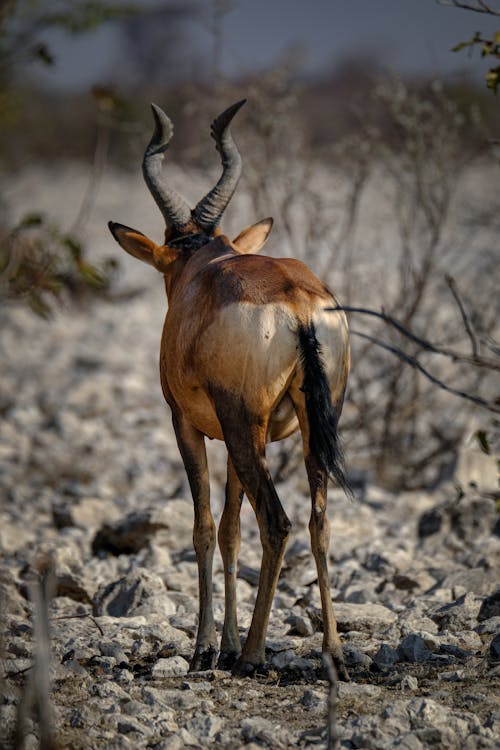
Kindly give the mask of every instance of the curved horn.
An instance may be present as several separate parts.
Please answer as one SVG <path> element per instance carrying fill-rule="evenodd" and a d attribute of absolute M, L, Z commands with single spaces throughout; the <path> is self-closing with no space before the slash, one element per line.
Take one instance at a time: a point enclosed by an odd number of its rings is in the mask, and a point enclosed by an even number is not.
<path fill-rule="evenodd" d="M 193 211 L 193 217 L 198 226 L 205 231 L 210 232 L 217 226 L 237 186 L 242 170 L 242 162 L 241 157 L 231 135 L 229 128 L 232 119 L 247 100 L 243 99 L 227 109 L 215 119 L 211 126 L 211 134 L 215 141 L 217 150 L 221 154 L 223 172 L 215 187 L 198 203 Z"/>
<path fill-rule="evenodd" d="M 155 130 L 145 152 L 142 165 L 144 179 L 165 220 L 167 227 L 174 228 L 181 228 L 190 222 L 191 218 L 190 208 L 183 198 L 171 188 L 167 186 L 162 178 L 161 171 L 164 155 L 170 143 L 173 133 L 173 126 L 171 121 L 165 113 L 156 104 L 151 104 L 155 122 Z"/>

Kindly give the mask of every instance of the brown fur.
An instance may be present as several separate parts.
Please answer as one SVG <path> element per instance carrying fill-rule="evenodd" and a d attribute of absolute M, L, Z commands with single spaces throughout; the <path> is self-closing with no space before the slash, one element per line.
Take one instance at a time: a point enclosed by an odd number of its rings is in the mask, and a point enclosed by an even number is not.
<path fill-rule="evenodd" d="M 324 309 L 337 303 L 330 292 L 301 261 L 256 255 L 270 231 L 270 219 L 244 230 L 233 243 L 219 233 L 200 249 L 170 237 L 170 245 L 159 246 L 137 231 L 121 225 L 110 224 L 114 236 L 125 250 L 163 272 L 169 304 L 161 339 L 160 366 L 162 389 L 172 411 L 175 432 L 193 495 L 195 514 L 193 538 L 198 561 L 200 604 L 198 635 L 191 669 L 213 668 L 217 653 L 217 640 L 212 610 L 212 563 L 216 537 L 210 506 L 208 472 L 204 436 L 225 440 L 228 450 L 228 474 L 225 506 L 217 536 L 224 564 L 226 607 L 219 664 L 243 675 L 253 671 L 265 661 L 265 637 L 272 602 L 290 526 L 271 479 L 265 455 L 266 442 L 286 436 L 300 427 L 312 501 L 310 528 L 313 553 L 316 560 L 323 612 L 324 630 L 323 649 L 333 655 L 342 678 L 347 678 L 331 603 L 327 565 L 329 527 L 326 512 L 327 472 L 310 452 L 308 414 L 302 388 L 303 376 L 297 335 L 300 327 L 314 325 L 319 331 L 325 375 L 330 383 L 331 400 L 339 416 L 349 368 L 349 343 L 344 313 L 325 313 Z M 247 639 L 241 652 L 236 613 L 236 568 L 240 541 L 239 512 L 243 489 L 257 516 L 263 550 L 261 572 L 254 613 Z"/>

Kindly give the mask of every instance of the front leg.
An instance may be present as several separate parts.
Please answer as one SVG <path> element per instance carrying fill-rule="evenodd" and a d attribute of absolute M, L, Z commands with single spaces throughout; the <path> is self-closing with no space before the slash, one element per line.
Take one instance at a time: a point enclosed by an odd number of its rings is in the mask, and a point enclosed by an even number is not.
<path fill-rule="evenodd" d="M 204 436 L 190 424 L 180 412 L 173 411 L 173 423 L 178 445 L 185 467 L 194 503 L 194 519 L 193 540 L 198 566 L 199 590 L 199 618 L 195 652 L 190 665 L 190 671 L 213 669 L 216 663 L 218 650 L 212 600 L 212 577 L 213 557 L 215 546 L 215 526 L 210 507 L 210 495 L 208 469 Z"/>

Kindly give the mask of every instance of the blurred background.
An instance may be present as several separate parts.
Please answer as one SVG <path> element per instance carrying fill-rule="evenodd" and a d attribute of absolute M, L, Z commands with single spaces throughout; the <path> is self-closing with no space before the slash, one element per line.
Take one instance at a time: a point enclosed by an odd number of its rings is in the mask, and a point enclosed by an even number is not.
<path fill-rule="evenodd" d="M 243 176 L 221 224 L 230 238 L 260 219 L 273 215 L 274 225 L 264 253 L 303 259 L 348 309 L 352 346 L 351 373 L 340 425 L 355 504 L 332 486 L 331 590 L 353 670 L 353 691 L 339 693 L 342 745 L 375 747 L 493 747 L 500 716 L 491 686 L 499 671 L 498 580 L 500 541 L 499 437 L 500 303 L 500 0 L 0 0 L 0 747 L 39 747 L 62 747 L 167 747 L 202 746 L 249 747 L 319 746 L 324 700 L 315 662 L 321 636 L 320 600 L 308 544 L 309 492 L 299 435 L 268 447 L 271 472 L 293 528 L 271 616 L 273 670 L 242 695 L 241 683 L 185 681 L 198 609 L 190 491 L 159 382 L 158 353 L 166 302 L 162 275 L 121 251 L 106 227 L 113 219 L 163 241 L 163 219 L 142 179 L 141 162 L 153 128 L 150 101 L 164 108 L 176 131 L 165 159 L 164 178 L 194 206 L 215 184 L 221 172 L 209 125 L 229 104 L 247 98 L 231 127 L 243 159 Z M 259 532 L 250 503 L 243 503 L 238 586 L 240 629 L 249 625 L 260 567 Z M 214 520 L 222 515 L 227 462 L 225 445 L 207 440 Z M 222 559 L 215 553 L 214 599 L 217 628 L 223 621 Z M 180 659 L 175 672 L 162 665 Z"/>
<path fill-rule="evenodd" d="M 193 149 L 198 133 L 192 107 L 202 94 L 211 98 L 225 85 L 246 93 L 279 70 L 282 75 L 282 89 L 299 97 L 297 109 L 311 146 L 332 145 L 342 135 L 359 129 L 361 120 L 367 121 L 375 82 L 387 77 L 399 77 L 416 89 L 438 79 L 444 80 L 461 108 L 475 104 L 491 125 L 497 116 L 496 102 L 484 91 L 485 75 L 491 66 L 484 58 L 484 45 L 473 45 L 454 52 L 453 48 L 472 39 L 477 32 L 484 39 L 494 38 L 494 16 L 469 12 L 435 0 L 381 0 L 375 5 L 368 0 L 343 1 L 257 0 L 150 0 L 142 3 L 83 1 L 5 0 L 2 4 L 2 39 L 1 60 L 3 163 L 17 169 L 28 156 L 49 160 L 65 158 L 87 159 L 92 156 L 97 120 L 105 112 L 116 130 L 110 155 L 111 163 L 126 164 L 127 143 L 149 118 L 148 105 L 152 98 L 161 101 L 179 125 L 176 158 L 187 157 L 182 148 Z"/>
<path fill-rule="evenodd" d="M 165 0 L 132 2 L 88 0 L 4 0 L 0 6 L 0 110 L 2 187 L 0 194 L 0 313 L 18 333 L 36 324 L 37 336 L 51 337 L 55 318 L 88 315 L 88 304 L 122 304 L 153 282 L 117 251 L 104 226 L 108 218 L 130 223 L 160 239 L 161 218 L 141 182 L 140 162 L 151 131 L 150 101 L 159 103 L 176 124 L 168 168 L 175 187 L 195 202 L 218 177 L 217 159 L 209 137 L 209 122 L 230 103 L 245 96 L 249 101 L 233 126 L 244 161 L 244 177 L 225 221 L 231 233 L 269 214 L 276 220 L 269 253 L 303 258 L 334 289 L 345 306 L 381 311 L 398 321 L 405 331 L 366 313 L 351 313 L 354 351 L 351 385 L 342 424 L 352 469 L 393 490 L 432 487 L 455 474 L 463 440 L 471 441 L 478 453 L 491 459 L 497 427 L 498 316 L 499 138 L 498 74 L 500 5 L 419 0 Z M 299 446 L 288 443 L 277 460 L 278 476 L 292 470 Z M 27 308 L 48 322 L 28 323 L 18 309 Z M 441 353 L 433 353 L 421 340 L 431 341 Z M 4 395 L 4 414 L 12 402 Z"/>

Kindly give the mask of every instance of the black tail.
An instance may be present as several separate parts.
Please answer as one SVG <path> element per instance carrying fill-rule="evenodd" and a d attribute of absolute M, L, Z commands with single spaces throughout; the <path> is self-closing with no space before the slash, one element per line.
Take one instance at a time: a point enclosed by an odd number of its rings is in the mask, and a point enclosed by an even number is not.
<path fill-rule="evenodd" d="M 310 433 L 309 446 L 310 452 L 318 461 L 322 469 L 328 473 L 350 497 L 354 494 L 345 474 L 343 454 L 337 430 L 338 417 L 331 399 L 330 388 L 322 360 L 320 343 L 317 339 L 314 325 L 311 323 L 307 326 L 299 326 L 299 344 L 301 363 L 304 375 L 302 389 L 304 393 Z"/>

